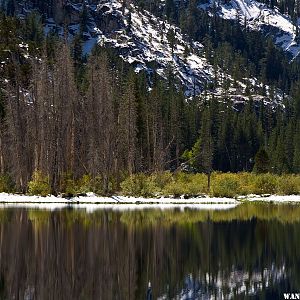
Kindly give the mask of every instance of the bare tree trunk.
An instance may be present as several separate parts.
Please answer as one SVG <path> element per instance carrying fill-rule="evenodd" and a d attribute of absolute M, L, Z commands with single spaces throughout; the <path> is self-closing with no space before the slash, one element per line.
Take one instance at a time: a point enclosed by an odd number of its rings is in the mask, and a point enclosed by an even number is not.
<path fill-rule="evenodd" d="M 4 174 L 5 172 L 4 157 L 3 141 L 2 134 L 2 130 L 0 130 L 0 168 L 1 174 Z"/>

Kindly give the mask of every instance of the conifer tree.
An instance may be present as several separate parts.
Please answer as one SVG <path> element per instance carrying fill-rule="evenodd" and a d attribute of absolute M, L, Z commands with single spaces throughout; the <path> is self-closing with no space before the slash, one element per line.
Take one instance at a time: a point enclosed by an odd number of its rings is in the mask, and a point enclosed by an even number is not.
<path fill-rule="evenodd" d="M 300 121 L 298 120 L 295 128 L 294 137 L 294 145 L 293 162 L 293 172 L 298 173 L 300 173 Z"/>
<path fill-rule="evenodd" d="M 199 157 L 199 161 L 202 171 L 207 174 L 208 182 L 208 191 L 210 190 L 211 180 L 211 174 L 213 170 L 213 155 L 214 151 L 213 146 L 213 142 L 211 128 L 211 117 L 210 108 L 206 108 L 202 116 L 202 124 L 200 134 L 200 138 L 201 144 L 200 142 Z"/>
<path fill-rule="evenodd" d="M 253 171 L 257 173 L 266 173 L 270 171 L 270 159 L 268 154 L 264 148 L 260 148 L 256 155 L 255 156 L 255 163 Z"/>

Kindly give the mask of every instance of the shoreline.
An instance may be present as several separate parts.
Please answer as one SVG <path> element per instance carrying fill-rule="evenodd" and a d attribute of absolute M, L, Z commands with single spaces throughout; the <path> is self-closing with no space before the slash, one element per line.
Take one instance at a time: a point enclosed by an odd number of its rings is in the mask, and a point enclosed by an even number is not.
<path fill-rule="evenodd" d="M 118 196 L 104 197 L 98 196 L 92 193 L 88 193 L 87 196 L 82 196 L 70 198 L 56 197 L 52 195 L 44 197 L 2 193 L 0 193 L 0 208 L 25 208 L 48 209 L 61 209 L 66 208 L 85 209 L 88 211 L 93 211 L 99 209 L 125 210 L 157 208 L 162 209 L 169 209 L 176 208 L 183 209 L 187 208 L 217 210 L 228 209 L 233 208 L 245 202 L 256 202 L 270 204 L 300 204 L 300 195 L 287 195 L 283 196 L 275 195 L 255 195 L 241 196 L 234 198 L 220 198 L 204 197 L 184 199 L 185 198 L 141 198 Z"/>
<path fill-rule="evenodd" d="M 66 209 L 85 210 L 88 214 L 99 210 L 127 211 L 135 210 L 154 209 L 166 210 L 175 209 L 182 211 L 186 209 L 207 210 L 227 210 L 235 208 L 239 205 L 237 204 L 138 204 L 127 204 L 123 205 L 111 204 L 80 204 L 72 205 L 74 204 L 56 203 L 0 203 L 0 209 L 11 208 L 37 209 L 46 210 L 55 210 Z"/>

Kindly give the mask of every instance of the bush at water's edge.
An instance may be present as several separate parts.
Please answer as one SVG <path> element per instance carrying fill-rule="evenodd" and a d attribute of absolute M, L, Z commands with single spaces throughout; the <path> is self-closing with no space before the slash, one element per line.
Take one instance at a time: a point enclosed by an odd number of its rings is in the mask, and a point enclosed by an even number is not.
<path fill-rule="evenodd" d="M 194 197 L 206 195 L 213 197 L 228 197 L 232 198 L 237 196 L 253 194 L 259 195 L 266 194 L 289 195 L 296 195 L 300 194 L 300 175 L 294 175 L 290 174 L 278 175 L 268 173 L 264 174 L 246 173 L 248 172 L 236 173 L 224 173 L 216 172 L 212 173 L 210 190 L 208 190 L 207 183 L 207 175 L 200 173 L 193 174 L 182 172 L 170 173 L 172 172 L 159 172 L 161 173 L 146 174 L 140 173 L 125 177 L 118 182 L 115 178 L 110 178 L 107 186 L 108 190 L 104 190 L 102 177 L 93 178 L 89 175 L 85 175 L 81 178 L 76 180 L 70 174 L 66 174 L 61 180 L 60 184 L 61 188 L 61 193 L 73 196 L 90 192 L 103 196 L 118 194 L 126 196 L 151 198 L 152 197 L 179 197 L 183 195 L 190 197 Z M 44 176 L 41 172 L 36 172 L 32 178 L 28 185 L 28 194 L 44 196 L 50 194 L 51 190 L 48 177 Z M 12 193 L 16 192 L 14 185 L 9 176 L 0 176 L 0 192 Z"/>
<path fill-rule="evenodd" d="M 142 174 L 137 174 L 130 176 L 124 180 L 121 184 L 120 194 L 134 197 L 177 196 L 186 195 L 191 196 L 208 195 L 214 197 L 234 197 L 242 195 L 257 194 L 257 195 L 268 194 L 288 195 L 295 194 L 300 194 L 300 175 L 277 175 L 268 173 L 264 174 L 245 173 L 222 173 L 216 172 L 211 175 L 211 187 L 209 192 L 207 186 L 207 176 L 201 173 L 195 174 L 189 174 L 181 172 L 173 174 L 168 172 L 148 175 Z"/>

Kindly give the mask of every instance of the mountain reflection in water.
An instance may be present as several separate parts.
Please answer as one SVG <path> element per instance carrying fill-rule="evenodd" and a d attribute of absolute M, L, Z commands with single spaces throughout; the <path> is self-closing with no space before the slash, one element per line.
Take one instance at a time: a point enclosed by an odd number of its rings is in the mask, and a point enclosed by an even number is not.
<path fill-rule="evenodd" d="M 285 280 L 285 269 L 283 265 L 281 270 L 272 267 L 270 270 L 266 269 L 262 272 L 258 271 L 253 271 L 249 273 L 242 270 L 234 270 L 227 274 L 223 274 L 220 271 L 215 277 L 211 277 L 209 273 L 205 274 L 202 278 L 194 279 L 192 274 L 187 275 L 184 281 L 184 288 L 173 298 L 180 299 L 231 299 L 240 296 L 257 296 L 261 291 L 273 286 L 280 285 L 281 282 Z M 170 298 L 166 294 L 158 298 L 161 300 Z"/>
<path fill-rule="evenodd" d="M 61 210 L 55 211 L 12 209 L 0 209 L 0 299 L 138 299 L 146 299 L 149 280 L 151 283 L 153 299 L 222 299 L 239 298 L 282 299 L 284 292 L 300 291 L 300 210 L 300 206 L 292 205 L 268 205 L 244 204 L 228 211 L 168 210 L 117 211 L 101 210 L 89 214 L 82 210 Z"/>

